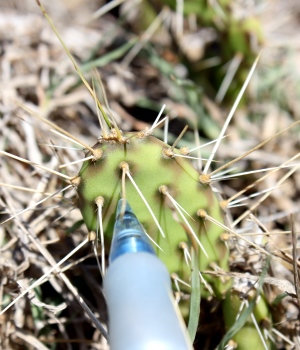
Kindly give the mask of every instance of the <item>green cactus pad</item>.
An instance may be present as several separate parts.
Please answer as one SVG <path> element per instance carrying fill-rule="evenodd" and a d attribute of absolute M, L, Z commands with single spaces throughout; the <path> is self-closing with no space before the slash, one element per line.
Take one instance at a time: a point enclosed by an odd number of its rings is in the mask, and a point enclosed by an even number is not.
<path fill-rule="evenodd" d="M 212 263 L 216 264 L 224 270 L 228 270 L 228 254 L 224 243 L 219 239 L 223 230 L 197 214 L 201 209 L 222 223 L 223 219 L 218 201 L 209 184 L 203 184 L 199 179 L 199 173 L 193 166 L 189 159 L 173 156 L 180 153 L 156 138 L 145 133 L 125 133 L 121 140 L 113 135 L 100 139 L 93 149 L 102 150 L 99 160 L 85 161 L 76 180 L 80 208 L 86 225 L 90 231 L 97 231 L 97 207 L 95 203 L 96 198 L 100 196 L 104 198 L 103 213 L 103 225 L 106 245 L 108 249 L 112 237 L 116 206 L 121 194 L 122 164 L 128 164 L 130 174 L 151 208 L 165 235 L 165 239 L 161 234 L 144 202 L 129 178 L 126 175 L 126 197 L 146 231 L 163 250 L 156 249 L 158 255 L 167 266 L 171 273 L 175 273 L 189 283 L 190 270 L 185 261 L 183 249 L 179 247 L 181 242 L 186 242 L 189 247 L 193 246 L 199 257 L 199 271 L 210 269 Z M 161 192 L 163 187 L 189 215 L 184 214 L 189 224 L 201 242 L 209 258 L 207 258 L 193 237 L 188 227 L 168 197 Z M 217 278 L 209 278 L 208 279 L 212 284 L 216 294 L 221 295 L 228 286 Z"/>

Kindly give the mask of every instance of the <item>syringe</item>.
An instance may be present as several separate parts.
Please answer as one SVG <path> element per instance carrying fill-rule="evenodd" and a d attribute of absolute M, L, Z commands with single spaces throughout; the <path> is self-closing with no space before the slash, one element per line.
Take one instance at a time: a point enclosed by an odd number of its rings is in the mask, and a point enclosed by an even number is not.
<path fill-rule="evenodd" d="M 121 199 L 118 205 L 112 243 L 109 260 L 110 264 L 104 279 L 104 291 L 107 302 L 109 318 L 109 337 L 111 350 L 189 350 L 193 349 L 183 320 L 172 295 L 171 284 L 169 274 L 165 266 L 156 255 L 142 227 L 128 203 Z"/>

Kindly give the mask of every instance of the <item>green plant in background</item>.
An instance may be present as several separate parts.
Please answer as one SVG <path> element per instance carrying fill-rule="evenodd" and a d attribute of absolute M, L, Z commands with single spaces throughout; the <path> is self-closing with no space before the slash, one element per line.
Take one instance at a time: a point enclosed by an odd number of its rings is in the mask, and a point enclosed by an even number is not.
<path fill-rule="evenodd" d="M 226 76 L 232 74 L 227 87 L 225 99 L 228 104 L 233 104 L 245 80 L 249 70 L 264 40 L 263 33 L 259 20 L 254 16 L 249 15 L 246 10 L 242 11 L 234 1 L 230 0 L 219 1 L 195 0 L 178 1 L 172 0 L 143 0 L 137 4 L 136 16 L 132 28 L 139 34 L 143 33 L 151 24 L 165 5 L 169 6 L 172 10 L 184 15 L 186 29 L 178 23 L 171 28 L 172 39 L 178 49 L 178 54 L 196 85 L 202 87 L 210 95 L 215 96 Z M 224 96 L 221 90 L 217 96 L 218 103 L 222 101 Z M 164 27 L 161 27 L 157 35 L 166 35 Z M 199 25 L 187 27 L 188 22 L 196 21 Z M 238 15 L 234 12 L 240 11 Z"/>

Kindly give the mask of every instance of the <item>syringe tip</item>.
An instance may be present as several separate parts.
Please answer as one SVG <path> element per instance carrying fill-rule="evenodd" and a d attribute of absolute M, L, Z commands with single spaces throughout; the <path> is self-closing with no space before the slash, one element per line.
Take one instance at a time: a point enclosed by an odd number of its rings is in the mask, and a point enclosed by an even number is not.
<path fill-rule="evenodd" d="M 124 199 L 120 199 L 117 206 L 116 219 L 114 230 L 113 237 L 110 254 L 110 263 L 119 256 L 128 253 L 143 252 L 147 252 L 155 255 L 155 252 L 150 243 L 146 235 L 142 226 L 139 222 L 132 209 L 128 202 Z"/>

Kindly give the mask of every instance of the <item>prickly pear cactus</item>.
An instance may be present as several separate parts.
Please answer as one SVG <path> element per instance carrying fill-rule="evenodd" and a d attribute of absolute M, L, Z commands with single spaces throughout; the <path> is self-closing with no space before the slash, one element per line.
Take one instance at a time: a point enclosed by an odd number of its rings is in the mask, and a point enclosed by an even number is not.
<path fill-rule="evenodd" d="M 224 220 L 222 211 L 217 197 L 209 183 L 209 177 L 198 172 L 193 166 L 190 160 L 181 156 L 187 153 L 186 149 L 177 150 L 161 141 L 146 131 L 121 134 L 119 130 L 112 129 L 110 134 L 100 138 L 98 142 L 93 146 L 94 154 L 93 159 L 85 161 L 78 175 L 73 181 L 77 188 L 78 196 L 78 204 L 89 232 L 95 232 L 99 230 L 99 217 L 97 213 L 101 204 L 102 222 L 105 238 L 105 243 L 109 249 L 112 236 L 116 206 L 121 194 L 126 197 L 146 231 L 157 245 L 156 250 L 159 257 L 166 265 L 171 273 L 178 275 L 181 280 L 190 283 L 193 266 L 186 261 L 192 250 L 196 253 L 198 263 L 196 268 L 200 271 L 211 270 L 215 268 L 220 268 L 224 271 L 228 271 L 229 265 L 228 259 L 229 255 L 228 248 L 221 239 L 224 229 L 207 219 L 208 216 L 222 224 Z M 208 297 L 209 293 L 207 289 L 209 283 L 213 292 L 223 304 L 225 327 L 231 327 L 241 305 L 240 299 L 236 296 L 233 303 L 230 289 L 231 283 L 227 278 L 211 277 L 205 276 L 206 281 L 201 287 L 202 297 Z M 232 339 L 239 347 L 243 342 L 243 334 L 251 332 L 253 341 L 260 350 L 259 344 L 263 347 L 253 321 L 248 320 L 245 327 L 238 331 Z M 263 320 L 269 319 L 269 311 L 263 299 L 254 309 L 255 313 L 264 310 Z M 188 309 L 183 302 L 182 311 L 184 316 L 188 317 Z M 183 285 L 182 290 L 189 293 L 190 289 Z M 90 150 L 86 156 L 91 156 Z"/>
<path fill-rule="evenodd" d="M 217 199 L 209 185 L 201 182 L 199 173 L 192 165 L 190 161 L 180 156 L 180 152 L 145 132 L 138 133 L 127 133 L 118 138 L 115 133 L 101 138 L 97 144 L 93 147 L 100 155 L 99 159 L 84 162 L 78 176 L 74 181 L 78 183 L 79 207 L 89 231 L 97 231 L 97 210 L 96 199 L 100 196 L 104 198 L 103 213 L 103 225 L 107 244 L 109 245 L 112 236 L 115 210 L 122 190 L 121 186 L 122 172 L 128 172 L 133 180 L 132 183 L 127 175 L 126 184 L 126 197 L 147 232 L 160 247 L 157 251 L 158 256 L 162 259 L 172 273 L 176 273 L 187 282 L 189 281 L 190 269 L 186 263 L 184 255 L 183 242 L 189 247 L 193 246 L 199 257 L 199 267 L 202 271 L 210 268 L 210 264 L 215 263 L 226 271 L 228 264 L 228 252 L 224 244 L 220 239 L 223 229 L 205 220 L 205 212 L 222 223 L 222 214 Z M 227 286 L 218 279 L 211 280 L 215 292 L 218 296 L 223 293 Z M 181 206 L 188 215 L 184 214 L 186 221 L 181 217 L 182 209 L 177 210 L 176 205 Z M 143 200 L 135 187 L 140 190 L 144 198 Z M 145 204 L 144 199 L 152 211 L 152 215 Z M 158 225 L 154 220 L 153 216 L 157 219 Z"/>

